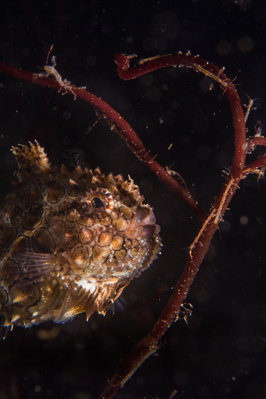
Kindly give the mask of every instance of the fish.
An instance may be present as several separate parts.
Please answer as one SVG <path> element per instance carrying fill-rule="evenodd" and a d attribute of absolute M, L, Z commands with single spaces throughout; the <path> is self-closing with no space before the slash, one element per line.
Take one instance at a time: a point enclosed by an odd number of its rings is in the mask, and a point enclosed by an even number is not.
<path fill-rule="evenodd" d="M 18 169 L 12 190 L 4 199 L 0 208 L 0 320 L 2 339 L 15 326 L 29 327 L 48 321 L 63 323 L 84 311 L 87 321 L 94 312 L 105 315 L 109 307 L 118 299 L 125 287 L 145 270 L 158 255 L 161 249 L 160 229 L 151 206 L 145 203 L 138 187 L 129 176 L 126 181 L 121 175 L 103 174 L 99 168 L 91 169 L 78 167 L 69 171 L 63 164 L 59 167 L 51 165 L 43 147 L 36 141 L 25 145 L 19 145 L 11 149 L 17 161 Z"/>

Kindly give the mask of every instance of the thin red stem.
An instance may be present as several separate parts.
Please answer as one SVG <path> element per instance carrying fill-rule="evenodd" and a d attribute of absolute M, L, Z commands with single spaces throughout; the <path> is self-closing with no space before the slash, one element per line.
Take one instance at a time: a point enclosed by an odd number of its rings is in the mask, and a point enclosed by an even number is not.
<path fill-rule="evenodd" d="M 147 358 L 158 349 L 158 342 L 165 333 L 172 323 L 178 316 L 180 308 L 186 297 L 197 273 L 200 265 L 208 250 L 210 242 L 227 207 L 238 186 L 239 179 L 233 179 L 231 178 L 224 187 L 219 196 L 206 222 L 204 223 L 199 235 L 190 247 L 190 256 L 178 281 L 167 303 L 151 331 L 139 342 L 132 349 L 121 362 L 117 371 L 108 382 L 107 386 L 101 394 L 100 399 L 112 399 L 120 388 L 125 384 Z"/>
<path fill-rule="evenodd" d="M 257 146 L 261 146 L 266 147 L 266 138 L 261 136 L 254 136 L 248 140 L 248 151 L 252 150 Z"/>
<path fill-rule="evenodd" d="M 155 157 L 148 151 L 131 126 L 127 123 L 123 117 L 108 104 L 100 98 L 82 88 L 79 88 L 67 83 L 62 87 L 57 80 L 48 77 L 42 74 L 37 74 L 12 67 L 4 63 L 0 62 L 0 71 L 16 78 L 26 80 L 39 85 L 44 86 L 62 91 L 71 93 L 77 97 L 89 103 L 104 114 L 108 119 L 118 130 L 116 130 L 125 143 L 138 158 L 145 163 L 148 168 L 198 216 L 202 221 L 206 217 L 200 208 L 197 201 L 193 199 L 190 193 L 170 174 L 168 170 L 164 168 L 154 159 Z"/>
<path fill-rule="evenodd" d="M 263 174 L 263 173 L 266 169 L 266 154 L 260 155 L 257 159 L 246 166 L 243 171 L 243 175 L 247 175 L 251 173 L 254 173 Z"/>
<path fill-rule="evenodd" d="M 197 235 L 190 247 L 189 258 L 173 292 L 155 325 L 148 335 L 137 344 L 122 362 L 118 370 L 110 380 L 101 398 L 111 399 L 117 391 L 131 376 L 150 354 L 157 350 L 159 340 L 169 327 L 172 322 L 178 315 L 180 307 L 186 297 L 201 263 L 208 249 L 211 240 L 227 208 L 230 201 L 236 190 L 241 179 L 252 170 L 244 169 L 246 151 L 248 147 L 245 132 L 245 118 L 239 97 L 233 85 L 224 73 L 215 66 L 197 57 L 187 54 L 170 55 L 157 57 L 140 61 L 136 67 L 129 69 L 129 61 L 131 57 L 119 54 L 116 58 L 120 77 L 124 79 L 130 79 L 163 67 L 176 65 L 189 67 L 210 77 L 220 85 L 230 104 L 233 120 L 235 136 L 235 149 L 231 171 L 228 178 Z M 193 200 L 188 192 L 163 168 L 155 161 L 153 156 L 146 150 L 143 144 L 129 124 L 112 108 L 102 100 L 81 88 L 77 88 L 68 82 L 52 79 L 13 68 L 5 64 L 0 63 L 0 70 L 15 77 L 28 80 L 34 83 L 68 92 L 88 102 L 100 110 L 117 129 L 120 135 L 137 157 L 141 160 L 173 191 L 192 209 L 201 217 L 203 217 L 197 203 Z M 254 169 L 265 167 L 265 154 L 248 166 Z M 255 138 L 250 140 L 251 145 L 265 145 L 265 138 Z"/>
<path fill-rule="evenodd" d="M 245 152 L 243 149 L 243 145 L 245 145 L 246 139 L 245 125 L 243 125 L 243 111 L 240 99 L 231 81 L 224 73 L 224 68 L 220 69 L 211 63 L 202 59 L 198 56 L 194 56 L 189 53 L 185 54 L 179 53 L 175 55 L 169 54 L 170 55 L 159 56 L 142 60 L 134 67 L 130 68 L 130 60 L 134 57 L 121 54 L 117 54 L 115 58 L 118 73 L 120 78 L 125 80 L 134 79 L 152 71 L 170 66 L 175 67 L 182 67 L 184 66 L 201 72 L 219 83 L 229 102 L 231 109 L 234 127 L 234 131 L 238 132 L 235 136 L 235 152 L 232 165 L 232 173 L 234 177 L 240 176 L 242 170 L 245 162 Z"/>
<path fill-rule="evenodd" d="M 235 149 L 231 171 L 226 183 L 223 187 L 200 231 L 191 245 L 188 259 L 184 269 L 175 287 L 173 292 L 153 328 L 130 352 L 122 361 L 118 370 L 113 376 L 107 385 L 101 396 L 101 399 L 109 399 L 113 398 L 115 394 L 127 381 L 138 368 L 158 347 L 158 342 L 178 315 L 180 307 L 185 299 L 207 251 L 212 238 L 227 208 L 229 203 L 237 188 L 241 178 L 245 160 L 246 149 L 245 118 L 239 97 L 233 85 L 223 72 L 213 65 L 202 60 L 198 57 L 194 57 L 189 54 L 185 56 L 181 55 L 173 56 L 170 55 L 141 61 L 140 65 L 132 69 L 129 69 L 129 59 L 122 55 L 117 55 L 116 60 L 120 77 L 125 78 L 133 78 L 156 69 L 171 65 L 185 65 L 200 71 L 218 81 L 220 85 L 226 94 L 231 108 L 234 126 L 235 138 Z"/>
<path fill-rule="evenodd" d="M 262 173 L 261 170 L 265 171 L 266 167 L 266 153 L 264 153 L 264 154 L 260 156 L 254 161 L 250 163 L 246 166 L 245 167 L 242 174 L 246 175 L 250 173 Z M 255 136 L 253 137 L 248 139 L 247 152 L 252 151 L 258 146 L 266 147 L 266 138 L 261 136 Z"/>

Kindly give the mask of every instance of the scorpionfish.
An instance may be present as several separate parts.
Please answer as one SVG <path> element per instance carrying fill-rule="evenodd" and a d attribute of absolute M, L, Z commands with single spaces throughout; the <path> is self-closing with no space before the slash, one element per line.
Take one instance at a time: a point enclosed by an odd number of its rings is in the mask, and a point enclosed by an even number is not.
<path fill-rule="evenodd" d="M 51 166 L 44 150 L 36 140 L 35 144 L 21 145 L 11 148 L 18 164 L 17 180 L 14 184 L 13 191 L 6 196 L 0 209 L 0 322 L 3 327 L 9 329 L 16 325 L 27 327 L 46 321 L 63 322 L 82 312 L 86 312 L 87 320 L 94 311 L 104 315 L 110 306 L 119 296 L 132 279 L 149 266 L 160 250 L 161 244 L 159 236 L 160 229 L 156 222 L 152 208 L 146 203 L 132 179 L 124 180 L 121 175 L 103 174 L 98 167 L 94 170 L 83 169 L 79 166 L 70 172 L 63 164 L 60 168 Z"/>

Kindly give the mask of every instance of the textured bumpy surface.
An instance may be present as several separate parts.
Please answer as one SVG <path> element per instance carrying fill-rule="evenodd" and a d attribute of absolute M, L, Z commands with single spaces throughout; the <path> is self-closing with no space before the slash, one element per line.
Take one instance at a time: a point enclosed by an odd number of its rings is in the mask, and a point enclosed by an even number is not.
<path fill-rule="evenodd" d="M 121 176 L 105 175 L 98 169 L 92 170 L 77 168 L 71 172 L 63 166 L 59 169 L 51 167 L 43 148 L 37 143 L 11 148 L 18 162 L 18 179 L 13 190 L 5 199 L 0 211 L 0 303 L 1 325 L 6 326 L 20 325 L 29 326 L 48 320 L 64 321 L 81 312 L 86 312 L 88 318 L 95 311 L 104 314 L 109 306 L 116 300 L 130 281 L 148 267 L 160 249 L 159 226 L 155 223 L 155 219 L 151 206 L 144 204 L 138 188 L 131 180 L 125 181 Z"/>

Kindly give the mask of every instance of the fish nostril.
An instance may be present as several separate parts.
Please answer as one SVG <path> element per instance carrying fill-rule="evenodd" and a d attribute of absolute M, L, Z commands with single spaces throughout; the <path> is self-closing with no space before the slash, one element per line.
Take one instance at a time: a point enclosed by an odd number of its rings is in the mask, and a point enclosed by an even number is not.
<path fill-rule="evenodd" d="M 139 230 L 140 230 L 140 235 L 143 237 L 148 237 L 156 234 L 160 231 L 160 227 L 158 225 L 154 224 L 146 225 L 142 226 Z"/>
<path fill-rule="evenodd" d="M 160 227 L 156 224 L 156 219 L 154 214 L 151 210 L 144 208 L 143 208 L 138 211 L 137 212 L 131 221 L 130 225 L 126 232 L 126 234 L 129 238 L 133 239 L 141 237 L 146 237 L 151 236 L 156 234 L 160 231 Z"/>
<path fill-rule="evenodd" d="M 156 219 L 154 213 L 151 211 L 145 208 L 140 210 L 136 213 L 136 214 L 133 219 L 135 224 L 144 226 L 145 225 L 151 225 L 156 223 Z"/>

